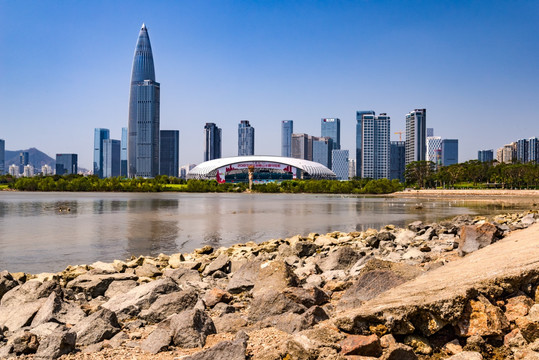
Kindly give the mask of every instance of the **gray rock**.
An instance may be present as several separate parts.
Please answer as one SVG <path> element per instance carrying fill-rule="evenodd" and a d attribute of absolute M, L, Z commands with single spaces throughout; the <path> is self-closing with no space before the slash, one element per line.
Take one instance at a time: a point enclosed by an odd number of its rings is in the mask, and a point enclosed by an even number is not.
<path fill-rule="evenodd" d="M 397 234 L 395 241 L 394 239 L 395 244 L 399 245 L 403 247 L 407 247 L 411 244 L 417 234 L 413 231 L 409 230 L 405 230 Z"/>
<path fill-rule="evenodd" d="M 137 286 L 137 282 L 134 280 L 126 280 L 116 281 L 116 280 L 111 282 L 104 294 L 105 297 L 109 299 L 115 296 L 126 293 Z"/>
<path fill-rule="evenodd" d="M 229 258 L 225 253 L 221 254 L 207 266 L 206 267 L 203 272 L 203 276 L 208 276 L 218 271 L 222 271 L 226 273 L 230 272 L 230 260 Z"/>
<path fill-rule="evenodd" d="M 0 302 L 0 306 L 17 305 L 24 303 L 35 302 L 36 300 L 48 297 L 52 292 L 59 289 L 59 284 L 55 281 L 48 281 L 42 282 L 35 280 L 30 280 L 23 284 L 15 287 L 5 293 Z"/>
<path fill-rule="evenodd" d="M 242 265 L 232 276 L 230 280 L 226 290 L 231 293 L 235 294 L 250 290 L 253 288 L 258 277 L 258 275 L 262 261 L 251 261 Z"/>
<path fill-rule="evenodd" d="M 286 288 L 283 293 L 289 298 L 295 302 L 301 304 L 306 307 L 309 308 L 315 305 L 322 305 L 328 302 L 330 299 L 329 295 L 323 290 L 316 286 L 312 286 L 307 288 Z"/>
<path fill-rule="evenodd" d="M 325 311 L 319 306 L 314 306 L 301 314 L 290 312 L 280 315 L 271 316 L 262 320 L 260 323 L 260 327 L 274 327 L 280 330 L 291 334 L 311 328 L 319 322 L 329 319 L 329 317 Z"/>
<path fill-rule="evenodd" d="M 415 221 L 408 224 L 408 228 L 413 231 L 416 232 L 424 228 L 422 221 Z"/>
<path fill-rule="evenodd" d="M 462 226 L 460 232 L 459 255 L 463 256 L 470 253 L 489 245 L 495 241 L 498 230 L 493 224 L 487 223 L 478 226 L 472 225 L 466 225 Z"/>
<path fill-rule="evenodd" d="M 137 276 L 130 274 L 122 273 L 106 274 L 97 275 L 91 272 L 78 276 L 67 284 L 66 288 L 71 289 L 76 293 L 81 292 L 93 298 L 104 295 L 110 284 L 114 281 L 137 280 Z"/>
<path fill-rule="evenodd" d="M 153 278 L 161 275 L 162 274 L 160 270 L 154 265 L 149 263 L 144 263 L 143 265 L 136 268 L 135 269 L 135 273 L 138 277 L 142 277 Z"/>
<path fill-rule="evenodd" d="M 76 333 L 67 329 L 66 327 L 62 326 L 61 329 L 58 329 L 52 333 L 44 336 L 41 340 L 34 359 L 56 359 L 65 354 L 68 354 L 75 350 L 76 338 L 77 337 Z"/>
<path fill-rule="evenodd" d="M 133 315 L 138 314 L 141 310 L 149 308 L 152 303 L 161 295 L 170 293 L 178 290 L 178 285 L 170 278 L 167 277 L 141 285 L 134 288 L 127 293 L 115 296 L 101 306 L 118 314 Z"/>
<path fill-rule="evenodd" d="M 71 329 L 77 334 L 77 343 L 83 345 L 88 345 L 97 343 L 111 338 L 121 330 L 115 313 L 105 308 L 89 316 L 80 322 Z"/>
<path fill-rule="evenodd" d="M 144 310 L 140 313 L 139 317 L 151 323 L 155 323 L 163 320 L 169 316 L 176 313 L 193 308 L 198 300 L 198 295 L 194 288 L 182 291 L 159 296 L 155 302 L 146 310 Z"/>
<path fill-rule="evenodd" d="M 54 322 L 73 325 L 81 321 L 86 316 L 80 307 L 74 304 L 62 301 L 61 297 L 56 292 L 52 292 L 37 313 L 30 326 L 35 327 L 41 324 L 53 321 Z"/>
<path fill-rule="evenodd" d="M 20 329 L 25 326 L 28 326 L 45 301 L 47 299 L 42 298 L 31 302 L 22 302 L 19 304 L 13 304 L 0 306 L 0 327 L 6 326 L 11 332 L 13 332 Z"/>
<path fill-rule="evenodd" d="M 170 328 L 168 321 L 166 326 L 156 328 L 141 344 L 141 349 L 147 352 L 154 354 L 167 350 L 171 343 L 172 342 L 173 332 Z"/>
<path fill-rule="evenodd" d="M 13 279 L 12 275 L 6 270 L 1 272 L 0 273 L 0 300 L 4 295 L 4 294 L 18 285 L 19 285 L 17 281 Z"/>
<path fill-rule="evenodd" d="M 361 257 L 361 255 L 348 246 L 343 246 L 332 252 L 328 256 L 328 257 L 322 260 L 319 265 L 321 269 L 325 271 L 338 270 L 345 270 L 349 268 L 357 262 Z"/>
<path fill-rule="evenodd" d="M 213 313 L 218 315 L 219 316 L 223 315 L 224 314 L 234 313 L 236 310 L 237 309 L 233 306 L 229 305 L 225 303 L 219 302 L 213 308 Z"/>
<path fill-rule="evenodd" d="M 211 334 L 215 334 L 216 330 L 213 321 L 205 312 L 198 309 L 194 309 L 192 310 L 188 310 L 172 316 L 170 319 L 170 327 L 173 331 L 173 336 L 172 341 L 174 345 L 187 348 L 202 347 L 205 345 L 206 337 Z"/>
<path fill-rule="evenodd" d="M 246 326 L 247 326 L 248 322 L 244 317 L 239 314 L 235 313 L 227 313 L 213 319 L 216 329 L 218 333 L 224 333 L 226 332 L 231 333 L 235 333 Z"/>
<path fill-rule="evenodd" d="M 388 348 L 380 359 L 383 360 L 417 360 L 418 358 L 413 351 L 412 347 L 398 343 L 394 344 Z"/>
<path fill-rule="evenodd" d="M 374 298 L 380 294 L 388 290 L 405 282 L 404 278 L 388 270 L 374 270 L 360 275 L 356 282 L 344 293 L 338 304 L 339 308 L 351 308 L 360 306 L 363 302 Z"/>
<path fill-rule="evenodd" d="M 125 341 L 129 340 L 129 335 L 123 331 L 121 331 L 118 333 L 109 340 L 108 343 L 112 348 L 117 348 L 121 346 Z"/>
<path fill-rule="evenodd" d="M 248 317 L 250 321 L 258 321 L 271 316 L 283 314 L 287 312 L 302 313 L 306 310 L 306 307 L 293 301 L 281 292 L 275 291 L 267 291 L 254 297 L 250 305 Z"/>
<path fill-rule="evenodd" d="M 319 245 L 315 244 L 314 242 L 308 241 L 297 241 L 296 243 L 291 246 L 293 255 L 295 255 L 299 257 L 307 257 L 312 255 L 316 253 L 316 252 L 319 248 Z"/>
<path fill-rule="evenodd" d="M 478 352 L 466 351 L 453 355 L 446 360 L 482 360 L 483 356 Z"/>
<path fill-rule="evenodd" d="M 64 326 L 58 323 L 54 322 L 47 322 L 33 328 L 29 331 L 41 338 L 46 336 L 52 333 L 64 328 Z"/>
<path fill-rule="evenodd" d="M 532 225 L 535 221 L 534 215 L 532 214 L 528 214 L 523 217 L 522 216 L 521 222 L 523 225 L 528 226 Z"/>
<path fill-rule="evenodd" d="M 174 270 L 168 269 L 166 270 L 163 275 L 170 278 L 175 281 L 179 285 L 183 285 L 189 282 L 199 282 L 201 279 L 200 273 L 196 270 L 189 269 L 185 268 L 179 268 Z"/>
<path fill-rule="evenodd" d="M 246 353 L 247 341 L 248 337 L 244 332 L 240 332 L 236 337 L 235 341 L 224 341 L 220 342 L 212 347 L 199 352 L 193 355 L 185 357 L 183 360 L 245 360 L 246 358 L 245 351 Z M 244 334 L 245 338 L 241 338 Z"/>
<path fill-rule="evenodd" d="M 12 343 L 12 352 L 16 355 L 32 354 L 35 353 L 39 345 L 38 339 L 36 335 L 28 331 L 24 331 L 24 332 L 14 335 L 11 341 Z"/>

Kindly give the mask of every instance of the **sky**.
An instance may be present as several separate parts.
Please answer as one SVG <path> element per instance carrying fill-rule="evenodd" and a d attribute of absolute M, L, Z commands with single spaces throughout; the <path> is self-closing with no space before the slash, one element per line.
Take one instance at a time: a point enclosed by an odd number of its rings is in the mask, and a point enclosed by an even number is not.
<path fill-rule="evenodd" d="M 120 139 L 122 127 L 127 127 L 130 77 L 135 46 L 141 24 L 147 25 L 152 46 L 157 80 L 161 85 L 161 129 L 180 130 L 180 165 L 203 162 L 204 123 L 213 122 L 223 129 L 223 156 L 237 156 L 237 128 L 240 120 L 248 120 L 255 129 L 255 155 L 281 155 L 281 120 L 294 120 L 294 132 L 320 136 L 320 118 L 337 117 L 341 119 L 341 148 L 350 150 L 351 157 L 355 156 L 355 111 L 371 110 L 391 116 L 392 140 L 399 140 L 396 131 L 405 131 L 405 115 L 416 108 L 427 108 L 427 127 L 433 127 L 436 136 L 459 139 L 459 162 L 475 159 L 479 149 L 495 149 L 515 140 L 539 135 L 539 1 L 397 1 L 370 0 L 340 1 L 230 1 L 226 0 L 160 1 L 61 0 L 23 1 L 0 0 L 0 47 L 0 137 L 6 141 L 6 151 L 36 147 L 53 157 L 57 153 L 78 153 L 80 167 L 92 169 L 94 128 L 109 128 L 112 138 Z"/>

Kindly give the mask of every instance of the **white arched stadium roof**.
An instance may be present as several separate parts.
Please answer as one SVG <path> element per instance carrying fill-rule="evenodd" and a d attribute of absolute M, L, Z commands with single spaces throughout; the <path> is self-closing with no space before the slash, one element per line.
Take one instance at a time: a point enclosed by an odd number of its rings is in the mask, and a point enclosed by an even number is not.
<path fill-rule="evenodd" d="M 262 155 L 254 155 L 252 156 L 241 156 L 215 159 L 201 163 L 189 171 L 187 177 L 191 179 L 210 179 L 215 178 L 217 170 L 222 167 L 245 162 L 270 162 L 283 164 L 292 166 L 309 174 L 311 178 L 320 179 L 335 179 L 336 177 L 335 173 L 322 164 L 308 160 L 286 157 Z"/>

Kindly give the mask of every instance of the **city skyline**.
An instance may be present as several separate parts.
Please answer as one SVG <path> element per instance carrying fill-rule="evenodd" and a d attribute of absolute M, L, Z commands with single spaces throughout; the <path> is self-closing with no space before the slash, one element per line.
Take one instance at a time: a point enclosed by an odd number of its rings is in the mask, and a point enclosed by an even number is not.
<path fill-rule="evenodd" d="M 51 155 L 58 153 L 78 153 L 80 167 L 92 169 L 92 132 L 94 128 L 109 128 L 113 139 L 119 139 L 127 121 L 129 68 L 133 59 L 133 34 L 145 22 L 151 32 L 158 77 L 164 88 L 161 100 L 161 128 L 180 129 L 180 164 L 201 163 L 204 137 L 201 130 L 206 122 L 217 122 L 226 134 L 235 134 L 238 120 L 249 118 L 265 136 L 257 139 L 257 154 L 280 154 L 281 120 L 294 119 L 296 132 L 318 134 L 320 117 L 340 117 L 342 131 L 341 148 L 354 153 L 355 111 L 367 108 L 384 109 L 392 119 L 391 140 L 399 139 L 393 132 L 405 129 L 405 114 L 415 108 L 428 108 L 428 125 L 446 138 L 459 139 L 459 162 L 474 159 L 479 149 L 495 149 L 512 140 L 537 136 L 538 110 L 533 99 L 537 98 L 539 72 L 533 60 L 539 52 L 537 41 L 539 5 L 535 2 L 474 4 L 413 2 L 404 6 L 397 2 L 371 3 L 288 3 L 270 2 L 263 4 L 179 3 L 165 2 L 154 4 L 97 1 L 91 4 L 61 4 L 45 1 L 28 5 L 4 1 L 0 6 L 0 19 L 7 28 L 0 41 L 9 50 L 0 61 L 0 68 L 9 69 L 0 88 L 2 115 L 0 138 L 6 140 L 6 151 L 36 147 Z M 223 137 L 223 157 L 234 156 L 237 150 L 235 137 Z M 505 127 L 508 108 L 518 108 L 521 120 L 510 127 Z M 357 18 L 376 17 L 380 23 L 375 32 Z M 384 50 L 386 57 L 368 59 L 362 50 L 366 48 L 373 52 Z M 318 26 L 330 22 L 344 24 L 338 27 Z M 421 52 L 421 56 L 404 56 L 407 51 Z M 38 56 L 46 50 L 48 57 Z M 112 12 L 122 15 L 105 15 Z"/>

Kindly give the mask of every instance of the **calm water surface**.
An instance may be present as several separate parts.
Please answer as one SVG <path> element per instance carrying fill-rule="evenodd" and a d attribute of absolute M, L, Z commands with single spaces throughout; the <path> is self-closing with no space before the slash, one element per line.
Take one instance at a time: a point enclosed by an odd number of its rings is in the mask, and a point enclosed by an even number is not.
<path fill-rule="evenodd" d="M 244 194 L 195 194 L 173 193 L 144 194 L 102 193 L 58 193 L 0 192 L 0 270 L 7 269 L 12 272 L 22 271 L 31 273 L 60 271 L 70 264 L 87 264 L 100 260 L 126 259 L 133 255 L 155 255 L 162 253 L 187 252 L 206 244 L 216 247 L 250 241 L 261 242 L 266 240 L 313 232 L 350 231 L 381 227 L 389 223 L 402 226 L 412 221 L 434 222 L 460 214 L 488 214 L 521 210 L 516 206 L 505 208 L 499 205 L 480 205 L 476 203 L 450 200 L 422 200 L 423 210 L 415 209 L 417 200 L 376 197 L 363 197 L 332 195 Z"/>

